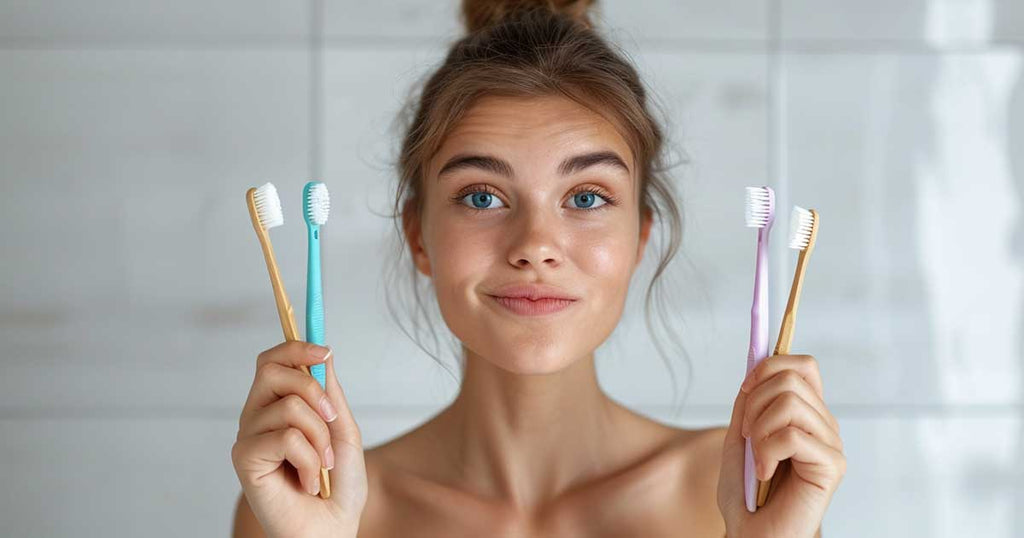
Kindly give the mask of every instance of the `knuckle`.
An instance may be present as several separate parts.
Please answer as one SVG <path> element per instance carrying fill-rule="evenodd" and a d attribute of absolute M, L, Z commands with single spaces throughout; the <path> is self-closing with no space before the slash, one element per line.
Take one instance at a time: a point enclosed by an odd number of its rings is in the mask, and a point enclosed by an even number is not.
<path fill-rule="evenodd" d="M 287 394 L 282 400 L 288 414 L 294 416 L 299 415 L 307 405 L 301 397 L 295 394 Z"/>
<path fill-rule="evenodd" d="M 271 362 L 266 362 L 257 366 L 255 377 L 257 382 L 262 384 L 268 382 L 268 378 L 273 375 L 277 365 Z"/>
<path fill-rule="evenodd" d="M 819 365 L 814 356 L 810 355 L 803 355 L 803 360 L 806 364 L 809 370 L 814 373 L 818 373 L 819 369 Z"/>
<path fill-rule="evenodd" d="M 286 447 L 298 450 L 300 450 L 305 441 L 305 436 L 298 428 L 290 427 L 283 431 L 282 437 Z"/>
<path fill-rule="evenodd" d="M 782 405 L 787 408 L 792 408 L 798 406 L 802 402 L 802 398 L 794 391 L 785 391 L 778 397 Z"/>
<path fill-rule="evenodd" d="M 783 385 L 792 389 L 795 389 L 802 382 L 803 378 L 797 371 L 792 369 L 789 369 L 781 374 L 782 378 Z"/>
<path fill-rule="evenodd" d="M 791 444 L 797 442 L 801 437 L 801 435 L 798 428 L 793 426 L 787 426 L 780 434 L 780 438 L 783 442 L 787 444 Z"/>
<path fill-rule="evenodd" d="M 321 394 L 318 393 L 324 392 L 320 385 L 318 381 L 314 378 L 310 376 L 304 382 L 305 385 L 304 388 L 307 393 L 314 397 L 314 400 L 319 401 Z"/>

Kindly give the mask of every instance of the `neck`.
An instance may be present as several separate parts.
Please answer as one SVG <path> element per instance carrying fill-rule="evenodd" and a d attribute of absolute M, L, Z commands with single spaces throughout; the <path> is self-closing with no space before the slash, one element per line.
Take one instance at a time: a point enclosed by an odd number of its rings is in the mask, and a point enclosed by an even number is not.
<path fill-rule="evenodd" d="M 616 445 L 612 440 L 615 405 L 601 390 L 597 380 L 593 354 L 575 361 L 563 370 L 547 374 L 516 374 L 500 368 L 466 349 L 466 365 L 460 392 L 445 414 L 452 446 L 446 447 L 451 457 L 460 464 L 461 479 L 467 488 L 487 497 L 499 497 L 518 507 L 534 507 L 554 498 L 574 485 L 605 470 Z"/>

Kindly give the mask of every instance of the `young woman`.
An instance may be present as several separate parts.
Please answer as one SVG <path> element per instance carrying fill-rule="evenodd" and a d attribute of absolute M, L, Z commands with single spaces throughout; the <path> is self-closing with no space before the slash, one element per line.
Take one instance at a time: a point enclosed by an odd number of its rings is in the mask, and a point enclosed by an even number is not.
<path fill-rule="evenodd" d="M 451 404 L 415 430 L 364 453 L 359 431 L 336 377 L 330 349 L 302 343 L 284 343 L 259 354 L 254 382 L 242 412 L 232 459 L 243 489 L 236 517 L 235 536 L 407 537 L 412 536 L 657 536 L 810 537 L 818 535 L 823 515 L 846 469 L 838 425 L 824 402 L 816 360 L 806 355 L 779 356 L 763 362 L 737 394 L 729 427 L 689 430 L 670 427 L 633 412 L 609 398 L 598 385 L 593 354 L 620 321 L 631 277 L 643 257 L 654 215 L 672 222 L 673 247 L 661 261 L 656 278 L 674 253 L 680 220 L 671 185 L 661 173 L 662 130 L 649 113 L 644 90 L 634 68 L 595 33 L 587 14 L 591 1 L 464 1 L 463 8 L 468 30 L 424 87 L 401 149 L 396 209 L 415 278 L 429 278 L 445 323 L 462 344 L 460 392 Z M 761 479 L 780 473 L 781 483 L 766 506 L 750 514 L 743 504 L 744 437 L 751 438 Z M 327 390 L 295 367 L 326 360 Z M 321 465 L 330 469 L 331 498 L 317 497 Z"/>

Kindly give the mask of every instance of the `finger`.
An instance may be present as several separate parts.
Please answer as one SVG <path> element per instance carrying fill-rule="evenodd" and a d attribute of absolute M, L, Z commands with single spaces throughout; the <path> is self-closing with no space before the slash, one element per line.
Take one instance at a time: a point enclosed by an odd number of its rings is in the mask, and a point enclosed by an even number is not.
<path fill-rule="evenodd" d="M 331 348 L 301 341 L 286 341 L 260 353 L 257 358 L 257 370 L 262 366 L 268 363 L 274 363 L 297 368 L 301 365 L 310 365 L 322 363 L 330 352 Z"/>
<path fill-rule="evenodd" d="M 766 438 L 754 443 L 754 456 L 758 479 L 769 480 L 775 472 L 780 462 L 790 458 L 792 470 L 803 480 L 820 488 L 825 491 L 832 491 L 845 472 L 846 460 L 842 453 L 820 441 L 798 427 L 790 426 L 775 432 Z"/>
<path fill-rule="evenodd" d="M 282 461 L 287 461 L 297 470 L 301 487 L 314 496 L 319 492 L 320 482 L 320 457 L 301 431 L 295 428 L 288 428 L 241 439 L 235 444 L 232 453 L 238 475 L 254 487 L 260 487 L 263 480 L 281 467 Z"/>
<path fill-rule="evenodd" d="M 749 426 L 747 437 L 751 438 L 753 442 L 767 437 L 773 433 L 789 426 L 795 426 L 800 428 L 836 450 L 843 452 L 842 442 L 839 436 L 816 410 L 802 398 L 794 392 L 784 392 L 776 397 L 768 407 Z"/>
<path fill-rule="evenodd" d="M 362 447 L 361 435 L 355 420 L 352 414 L 336 374 L 334 366 L 333 353 L 327 358 L 325 372 L 326 376 L 326 391 L 328 399 L 334 406 L 338 414 L 336 420 L 328 424 L 332 440 L 340 440 Z"/>
<path fill-rule="evenodd" d="M 326 361 L 325 374 L 325 381 L 327 396 L 337 410 L 337 419 L 327 424 L 335 456 L 338 462 L 344 463 L 353 460 L 363 460 L 363 449 L 361 435 L 357 424 L 352 414 L 337 376 L 334 366 L 334 356 L 332 352 Z M 342 477 L 334 475 L 342 470 L 336 465 L 336 469 L 330 472 L 332 484 L 339 482 Z"/>
<path fill-rule="evenodd" d="M 788 369 L 778 373 L 756 386 L 750 393 L 741 429 L 744 434 L 748 433 L 751 425 L 778 396 L 787 392 L 795 393 L 812 406 L 827 424 L 838 433 L 838 423 L 816 391 L 809 385 L 804 377 L 794 370 Z"/>
<path fill-rule="evenodd" d="M 245 422 L 256 410 L 269 405 L 290 394 L 295 394 L 299 396 L 312 408 L 320 412 L 326 422 L 334 419 L 333 409 L 329 409 L 324 403 L 329 401 L 325 392 L 314 377 L 294 368 L 275 363 L 268 363 L 259 368 L 254 382 L 242 411 L 240 422 Z"/>
<path fill-rule="evenodd" d="M 819 396 L 823 400 L 823 385 L 817 361 L 811 355 L 775 355 L 762 360 L 755 369 L 751 371 L 741 385 L 741 390 L 748 393 L 759 384 L 780 372 L 789 369 L 794 370 L 812 386 Z"/>
<path fill-rule="evenodd" d="M 744 443 L 744 438 L 742 434 L 742 427 L 745 410 L 748 405 L 749 395 L 739 390 L 734 401 L 730 422 L 725 439 L 725 446 L 735 443 Z"/>
<path fill-rule="evenodd" d="M 328 427 L 324 419 L 319 413 L 311 408 L 302 398 L 295 394 L 289 394 L 270 405 L 256 411 L 240 429 L 238 434 L 239 438 L 252 436 L 293 427 L 299 429 L 320 455 L 325 467 L 329 468 L 333 467 L 333 453 L 330 449 L 330 435 Z"/>

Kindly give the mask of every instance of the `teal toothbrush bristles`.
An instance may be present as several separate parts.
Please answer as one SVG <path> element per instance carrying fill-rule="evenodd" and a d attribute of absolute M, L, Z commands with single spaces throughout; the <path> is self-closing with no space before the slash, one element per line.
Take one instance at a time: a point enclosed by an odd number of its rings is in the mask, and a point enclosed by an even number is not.
<path fill-rule="evenodd" d="M 322 293 L 320 244 L 320 226 L 326 223 L 329 210 L 329 196 L 325 184 L 321 182 L 308 182 L 303 189 L 303 213 L 308 229 L 307 291 L 306 304 L 306 341 L 319 345 L 325 345 L 324 327 L 324 315 Z M 325 388 L 325 364 L 317 364 L 310 367 L 311 375 Z"/>

